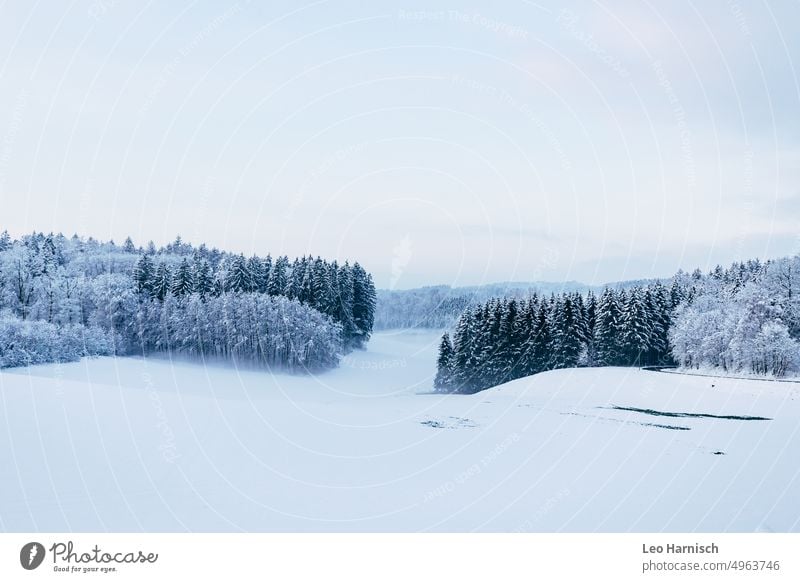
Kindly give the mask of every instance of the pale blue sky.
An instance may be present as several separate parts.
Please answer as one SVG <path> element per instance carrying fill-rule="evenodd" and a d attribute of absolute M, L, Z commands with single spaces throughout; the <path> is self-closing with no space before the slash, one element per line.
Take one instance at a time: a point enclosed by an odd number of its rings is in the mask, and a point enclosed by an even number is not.
<path fill-rule="evenodd" d="M 246 253 L 316 254 L 360 260 L 382 286 L 453 285 L 510 280 L 582 280 L 589 283 L 667 275 L 675 271 L 753 256 L 766 257 L 797 253 L 800 209 L 800 99 L 796 61 L 800 53 L 800 5 L 796 2 L 523 2 L 216 2 L 162 3 L 117 0 L 6 2 L 0 7 L 0 224 L 16 235 L 33 229 L 162 243 L 179 233 L 186 239 Z"/>

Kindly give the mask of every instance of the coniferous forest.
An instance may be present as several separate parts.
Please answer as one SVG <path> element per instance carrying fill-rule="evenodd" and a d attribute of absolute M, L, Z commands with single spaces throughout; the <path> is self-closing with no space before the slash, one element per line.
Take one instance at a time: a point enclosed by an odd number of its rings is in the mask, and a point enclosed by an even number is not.
<path fill-rule="evenodd" d="M 542 371 L 580 366 L 630 366 L 677 365 L 689 369 L 709 368 L 721 373 L 740 373 L 781 377 L 798 371 L 800 359 L 800 258 L 735 263 L 728 269 L 718 267 L 706 275 L 697 270 L 690 275 L 680 272 L 668 282 L 617 289 L 607 288 L 599 294 L 564 293 L 518 299 L 495 298 L 466 310 L 459 318 L 452 333 L 445 333 L 441 339 L 434 388 L 441 392 L 472 393 Z"/>
<path fill-rule="evenodd" d="M 137 247 L 129 237 L 123 244 L 34 232 L 15 241 L 5 232 L 0 235 L 0 367 L 76 360 L 83 356 L 167 354 L 298 371 L 313 371 L 336 367 L 342 354 L 364 346 L 372 333 L 376 295 L 372 277 L 357 263 L 340 264 L 309 256 L 290 261 L 287 256 L 246 257 L 200 246 L 195 248 L 179 238 L 158 250 L 151 241 L 145 248 Z"/>

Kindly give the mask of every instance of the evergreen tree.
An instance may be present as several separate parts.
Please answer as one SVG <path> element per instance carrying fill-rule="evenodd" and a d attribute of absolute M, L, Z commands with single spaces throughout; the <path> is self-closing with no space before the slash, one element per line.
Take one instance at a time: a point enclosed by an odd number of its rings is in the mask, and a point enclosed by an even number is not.
<path fill-rule="evenodd" d="M 141 294 L 151 295 L 155 276 L 155 268 L 149 254 L 142 254 L 136 264 L 133 271 L 133 276 L 137 292 Z"/>
<path fill-rule="evenodd" d="M 352 268 L 353 294 L 353 301 L 352 316 L 355 329 L 353 341 L 356 347 L 361 347 L 368 341 L 372 331 L 376 304 L 376 292 L 371 276 L 356 261 Z"/>
<path fill-rule="evenodd" d="M 596 321 L 595 341 L 598 364 L 604 366 L 616 366 L 622 364 L 621 341 L 622 317 L 617 295 L 611 288 L 606 288 L 603 292 L 598 303 Z"/>
<path fill-rule="evenodd" d="M 528 340 L 530 346 L 530 366 L 527 370 L 528 374 L 532 374 L 552 369 L 553 365 L 552 345 L 553 341 L 553 335 L 551 332 L 550 320 L 551 322 L 550 311 L 551 304 L 546 301 L 542 301 L 539 306 L 538 313 L 535 320 L 535 325 Z"/>
<path fill-rule="evenodd" d="M 153 298 L 163 301 L 170 293 L 171 289 L 171 273 L 166 263 L 163 262 L 159 264 L 155 274 L 151 290 L 151 294 Z"/>
<path fill-rule="evenodd" d="M 597 299 L 594 293 L 590 291 L 587 296 L 585 304 L 585 347 L 586 356 L 585 363 L 588 367 L 597 365 L 598 360 L 595 340 L 597 317 Z"/>
<path fill-rule="evenodd" d="M 622 346 L 625 365 L 641 365 L 649 349 L 649 341 L 652 331 L 652 326 L 650 322 L 644 301 L 643 293 L 640 288 L 633 288 L 628 296 L 622 312 Z"/>
<path fill-rule="evenodd" d="M 259 257 L 254 255 L 247 262 L 247 269 L 250 274 L 250 286 L 249 291 L 258 292 L 264 292 L 266 288 L 267 282 L 265 270 L 263 262 Z"/>
<path fill-rule="evenodd" d="M 173 280 L 171 289 L 174 296 L 179 297 L 190 294 L 195 288 L 193 272 L 188 260 L 185 257 L 181 262 Z"/>
<path fill-rule="evenodd" d="M 581 355 L 583 344 L 581 329 L 580 314 L 573 297 L 566 295 L 558 302 L 553 320 L 554 354 L 556 368 L 576 367 Z"/>
<path fill-rule="evenodd" d="M 434 387 L 437 392 L 448 392 L 452 390 L 452 383 L 453 347 L 449 335 L 444 333 L 440 343 L 437 361 L 437 372 L 434 381 Z"/>
<path fill-rule="evenodd" d="M 353 280 L 351 270 L 348 263 L 346 261 L 339 269 L 337 276 L 337 291 L 333 316 L 334 320 L 340 323 L 342 327 L 342 339 L 346 347 L 351 347 L 351 342 L 356 333 L 355 323 L 353 317 Z"/>
<path fill-rule="evenodd" d="M 224 285 L 225 291 L 229 292 L 240 293 L 253 291 L 253 277 L 248 267 L 247 262 L 244 256 L 241 254 L 235 257 L 231 263 L 229 268 L 225 275 L 225 280 Z"/>
<path fill-rule="evenodd" d="M 194 264 L 194 271 L 193 278 L 194 286 L 193 291 L 199 294 L 202 299 L 214 293 L 214 280 L 209 263 L 198 254 L 195 259 Z"/>
<path fill-rule="evenodd" d="M 500 316 L 501 317 L 499 335 L 497 340 L 496 359 L 494 378 L 495 385 L 515 379 L 518 367 L 521 347 L 518 343 L 518 323 L 519 309 L 515 298 L 503 303 Z"/>
<path fill-rule="evenodd" d="M 483 313 L 480 317 L 483 321 L 475 320 L 475 325 L 477 342 L 474 349 L 477 359 L 472 373 L 473 389 L 479 390 L 502 383 L 500 379 L 504 363 L 498 349 L 500 345 L 500 335 L 505 304 L 495 298 L 486 303 Z"/>
<path fill-rule="evenodd" d="M 453 359 L 452 382 L 455 392 L 464 393 L 470 393 L 474 391 L 474 375 L 478 358 L 475 352 L 475 337 L 476 327 L 473 322 L 479 317 L 480 307 L 476 307 L 474 311 L 465 311 L 457 322 L 453 343 Z"/>
<path fill-rule="evenodd" d="M 296 257 L 291 266 L 291 271 L 288 276 L 284 293 L 288 298 L 302 300 L 303 279 L 305 275 L 305 259 L 301 260 Z"/>
<path fill-rule="evenodd" d="M 280 256 L 276 260 L 273 268 L 271 269 L 267 286 L 268 295 L 275 296 L 287 294 L 287 288 L 288 282 L 287 271 L 289 263 L 288 257 L 284 256 Z"/>
<path fill-rule="evenodd" d="M 330 277 L 330 272 L 326 263 L 318 256 L 314 261 L 311 271 L 311 292 L 310 305 L 325 314 L 331 315 L 333 311 L 334 297 Z"/>
<path fill-rule="evenodd" d="M 261 277 L 258 283 L 258 291 L 261 293 L 268 293 L 269 282 L 271 275 L 273 264 L 272 257 L 268 254 L 266 258 L 262 262 L 262 268 Z"/>

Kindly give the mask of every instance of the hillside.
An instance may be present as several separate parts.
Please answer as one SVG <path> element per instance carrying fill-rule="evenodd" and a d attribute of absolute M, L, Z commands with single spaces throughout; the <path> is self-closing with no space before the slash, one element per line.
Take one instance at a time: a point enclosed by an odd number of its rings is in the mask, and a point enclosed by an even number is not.
<path fill-rule="evenodd" d="M 430 394 L 438 332 L 377 332 L 366 349 L 345 357 L 339 368 L 313 378 L 139 358 L 96 358 L 75 363 L 3 370 L 0 375 L 4 430 L 0 432 L 0 465 L 11 469 L 0 483 L 2 529 L 15 531 L 800 531 L 796 454 L 800 441 L 800 391 L 795 384 L 693 377 L 621 368 L 559 370 L 525 378 L 470 396 Z M 763 417 L 771 420 L 745 420 L 719 417 Z"/>

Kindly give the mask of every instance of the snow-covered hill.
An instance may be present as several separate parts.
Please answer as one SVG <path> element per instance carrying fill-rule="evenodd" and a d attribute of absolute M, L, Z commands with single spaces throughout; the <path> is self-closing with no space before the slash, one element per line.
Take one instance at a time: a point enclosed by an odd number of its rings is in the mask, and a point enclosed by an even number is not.
<path fill-rule="evenodd" d="M 78 363 L 7 370 L 0 373 L 0 529 L 11 531 L 239 531 L 800 531 L 800 385 L 676 375 L 621 368 L 559 370 L 526 378 L 471 396 L 425 395 L 432 383 L 438 332 L 378 332 L 365 351 L 348 355 L 339 369 L 311 378 L 155 360 L 99 358 Z"/>

